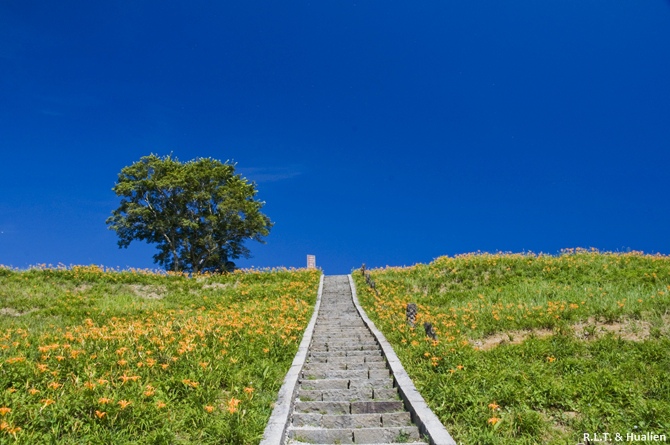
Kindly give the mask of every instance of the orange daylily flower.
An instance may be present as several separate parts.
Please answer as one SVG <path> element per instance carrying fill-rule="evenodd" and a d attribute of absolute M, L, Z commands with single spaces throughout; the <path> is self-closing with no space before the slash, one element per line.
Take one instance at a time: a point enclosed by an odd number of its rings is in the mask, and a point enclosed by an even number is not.
<path fill-rule="evenodd" d="M 119 406 L 121 406 L 121 409 L 124 409 L 129 406 L 132 402 L 124 400 L 120 400 L 118 403 Z"/>
<path fill-rule="evenodd" d="M 237 408 L 240 402 L 242 402 L 238 399 L 232 398 L 228 401 L 227 406 L 227 410 L 232 414 L 236 412 L 237 412 Z"/>

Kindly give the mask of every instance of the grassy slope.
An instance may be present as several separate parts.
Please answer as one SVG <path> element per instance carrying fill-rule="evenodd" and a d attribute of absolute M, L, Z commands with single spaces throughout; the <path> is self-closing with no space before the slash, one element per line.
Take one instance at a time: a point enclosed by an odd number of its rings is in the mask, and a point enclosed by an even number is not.
<path fill-rule="evenodd" d="M 354 273 L 363 306 L 391 342 L 416 385 L 457 441 L 467 444 L 571 444 L 581 442 L 583 432 L 621 434 L 655 431 L 670 436 L 670 336 L 667 325 L 670 312 L 670 257 L 590 252 L 579 250 L 558 256 L 466 254 L 455 258 L 441 257 L 428 265 L 374 270 L 370 273 L 381 295 L 376 297 L 359 272 Z M 418 303 L 419 313 L 416 329 L 405 323 L 405 307 L 408 302 Z M 424 335 L 423 322 L 431 322 L 438 332 L 438 341 L 433 341 Z M 626 335 L 601 332 L 616 323 L 628 331 Z M 491 336 L 508 340 L 502 344 L 484 349 Z"/>
<path fill-rule="evenodd" d="M 194 279 L 141 272 L 104 272 L 95 267 L 78 267 L 68 270 L 34 270 L 19 272 L 0 268 L 0 443 L 159 443 L 258 443 L 271 412 L 274 399 L 293 358 L 315 303 L 320 271 L 297 271 L 251 272 Z"/>

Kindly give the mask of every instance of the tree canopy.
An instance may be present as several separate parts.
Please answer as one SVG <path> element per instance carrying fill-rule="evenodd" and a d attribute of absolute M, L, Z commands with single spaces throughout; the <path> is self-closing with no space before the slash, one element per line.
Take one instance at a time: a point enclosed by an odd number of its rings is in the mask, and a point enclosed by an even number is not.
<path fill-rule="evenodd" d="M 235 165 L 208 158 L 200 158 L 184 163 L 170 156 L 161 157 L 151 154 L 122 169 L 118 176 L 118 181 L 112 190 L 122 199 L 120 205 L 106 221 L 110 230 L 115 230 L 119 238 L 118 246 L 125 249 L 133 240 L 142 240 L 157 245 L 158 251 L 153 260 L 167 270 L 197 273 L 231 271 L 235 266 L 231 259 L 250 256 L 250 250 L 243 244 L 248 238 L 264 243 L 263 237 L 268 235 L 273 223 L 260 211 L 265 203 L 254 199 L 257 193 L 256 186 L 235 172 Z"/>

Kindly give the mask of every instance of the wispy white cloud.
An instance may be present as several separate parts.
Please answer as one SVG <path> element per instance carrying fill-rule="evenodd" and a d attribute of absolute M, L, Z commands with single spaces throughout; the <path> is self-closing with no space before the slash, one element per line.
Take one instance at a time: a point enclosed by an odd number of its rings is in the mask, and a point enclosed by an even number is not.
<path fill-rule="evenodd" d="M 244 177 L 257 183 L 262 183 L 279 181 L 293 178 L 302 174 L 301 169 L 296 166 L 289 166 L 285 167 L 261 167 L 239 168 L 238 171 Z"/>

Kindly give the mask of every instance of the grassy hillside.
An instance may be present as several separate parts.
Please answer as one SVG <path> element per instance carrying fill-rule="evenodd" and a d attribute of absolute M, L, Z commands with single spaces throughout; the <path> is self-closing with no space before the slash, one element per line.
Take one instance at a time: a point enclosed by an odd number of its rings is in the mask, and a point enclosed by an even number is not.
<path fill-rule="evenodd" d="M 0 443 L 47 444 L 111 444 L 205 444 L 209 443 L 244 444 L 259 443 L 279 388 L 292 361 L 315 303 L 320 272 L 313 270 L 258 272 L 250 271 L 221 276 L 204 276 L 193 278 L 140 271 L 112 272 L 93 267 L 74 267 L 70 269 L 36 269 L 20 272 L 0 267 Z"/>
<path fill-rule="evenodd" d="M 641 438 L 644 433 L 670 434 L 670 258 L 636 253 L 617 254 L 577 249 L 555 256 L 524 254 L 474 254 L 439 258 L 427 265 L 371 270 L 379 296 L 368 286 L 360 271 L 354 273 L 360 300 L 370 316 L 387 337 L 423 396 L 457 441 L 467 444 L 575 444 L 583 441 L 583 433 L 615 436 Z M 407 325 L 405 313 L 407 302 L 419 305 L 415 329 Z M 425 336 L 424 322 L 434 325 L 437 341 Z M 659 443 L 641 440 L 636 443 Z"/>

